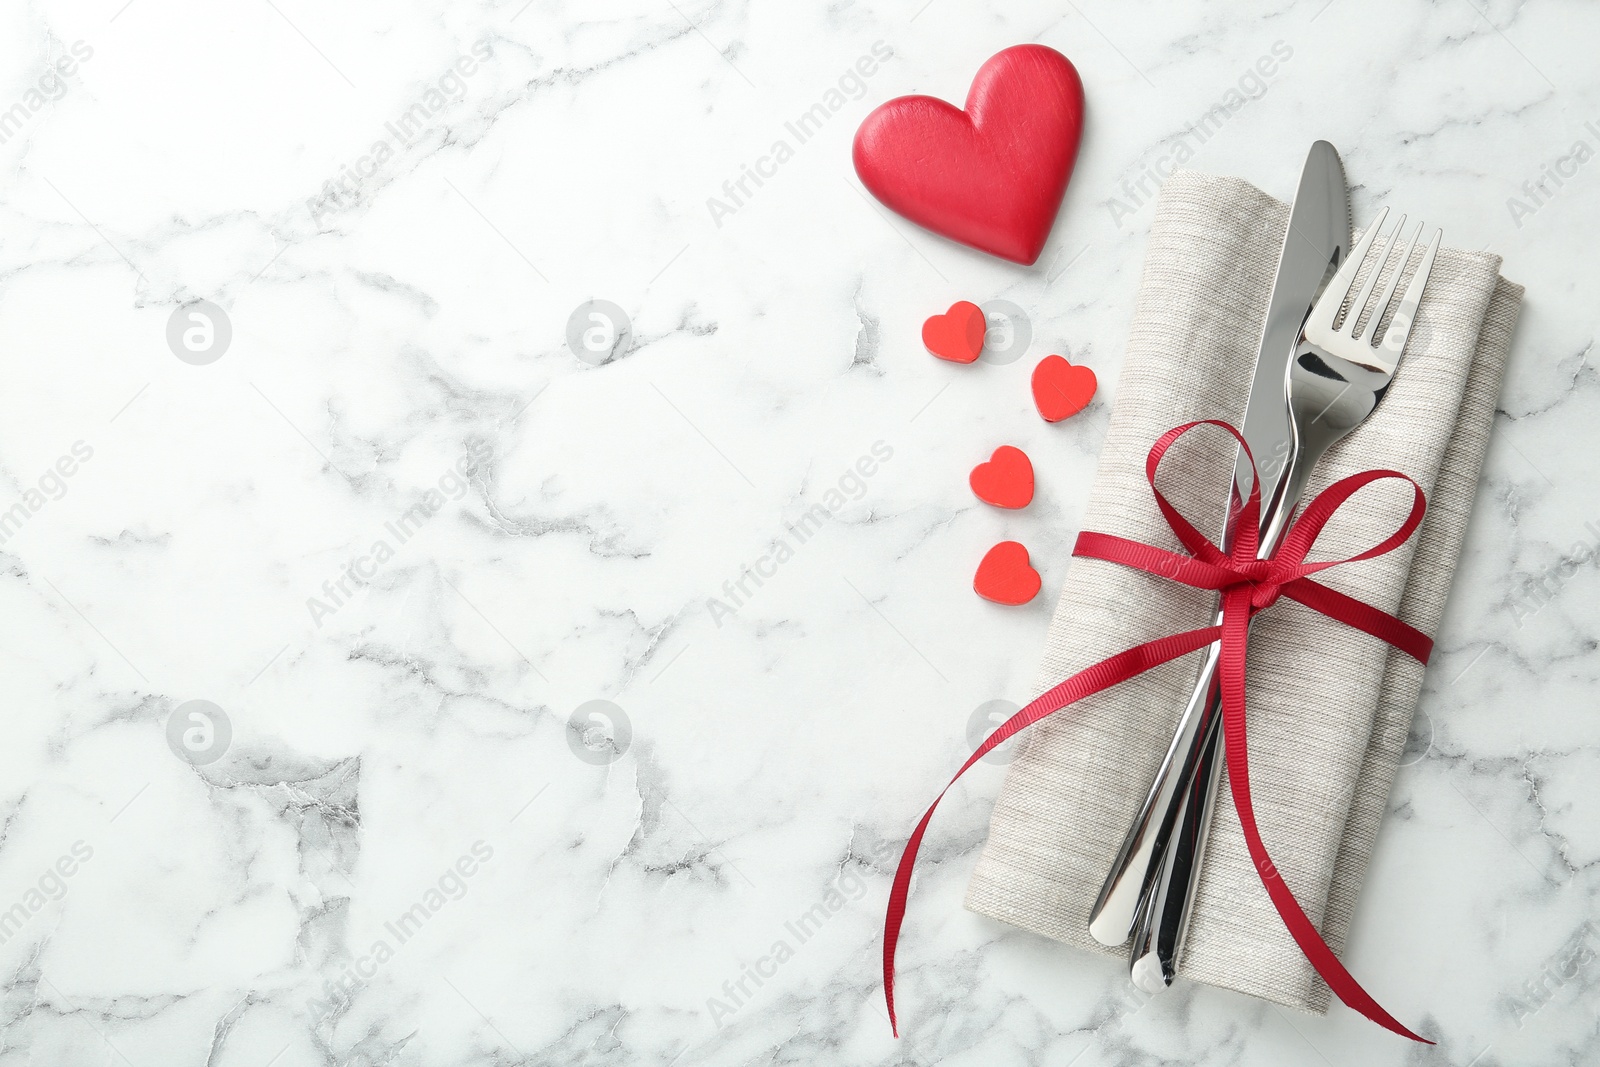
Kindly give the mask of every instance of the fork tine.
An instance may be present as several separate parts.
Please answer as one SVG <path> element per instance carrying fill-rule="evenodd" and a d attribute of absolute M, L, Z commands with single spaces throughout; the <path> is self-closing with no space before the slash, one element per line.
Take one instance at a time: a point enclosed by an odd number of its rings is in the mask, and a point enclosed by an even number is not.
<path fill-rule="evenodd" d="M 1437 230 L 1421 262 L 1413 275 L 1380 347 L 1397 365 L 1409 337 L 1415 314 L 1426 286 L 1442 237 L 1442 228 Z"/>
<path fill-rule="evenodd" d="M 1362 335 L 1357 328 L 1360 323 L 1362 312 L 1366 307 L 1376 283 L 1397 243 L 1398 239 L 1406 221 L 1406 216 L 1402 215 L 1396 225 L 1389 233 L 1365 280 L 1359 294 L 1351 303 L 1342 332 L 1352 339 L 1359 339 Z M 1370 332 L 1376 326 L 1376 318 L 1368 320 L 1367 328 Z"/>
<path fill-rule="evenodd" d="M 1420 220 L 1417 227 L 1373 309 L 1368 328 L 1369 342 L 1374 348 L 1381 342 L 1376 329 L 1396 290 L 1398 282 L 1410 260 L 1426 224 Z M 1404 223 L 1403 217 L 1400 224 L 1396 227 L 1395 235 L 1396 239 Z"/>
<path fill-rule="evenodd" d="M 1348 256 L 1326 288 L 1314 307 L 1304 327 L 1305 331 L 1331 334 L 1334 321 L 1353 284 L 1356 273 L 1364 260 L 1389 210 L 1384 208 L 1367 230 L 1361 240 Z"/>

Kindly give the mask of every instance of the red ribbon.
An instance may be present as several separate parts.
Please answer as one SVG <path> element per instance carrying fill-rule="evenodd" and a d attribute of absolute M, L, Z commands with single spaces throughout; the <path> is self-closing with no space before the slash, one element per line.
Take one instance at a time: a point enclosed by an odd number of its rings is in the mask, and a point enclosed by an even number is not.
<path fill-rule="evenodd" d="M 1250 618 L 1285 596 L 1327 616 L 1361 630 L 1426 664 L 1433 642 L 1426 635 L 1386 613 L 1311 580 L 1310 575 L 1337 565 L 1381 556 L 1401 546 L 1421 524 L 1426 504 L 1421 488 L 1404 473 L 1376 469 L 1342 479 L 1319 494 L 1294 522 L 1272 560 L 1256 560 L 1259 541 L 1259 478 L 1253 478 L 1250 497 L 1241 514 L 1232 551 L 1226 554 L 1205 538 L 1167 500 L 1156 486 L 1156 471 L 1167 450 L 1188 431 L 1202 425 L 1220 426 L 1235 438 L 1255 466 L 1240 432 L 1223 421 L 1206 420 L 1175 427 L 1157 440 L 1147 457 L 1146 474 L 1158 507 L 1188 556 L 1099 532 L 1080 532 L 1073 555 L 1119 563 L 1187 585 L 1221 592 L 1222 623 L 1150 641 L 1111 656 L 1067 678 L 1008 719 L 974 751 L 920 819 L 907 842 L 893 881 L 885 923 L 883 958 L 885 997 L 892 1029 L 898 1035 L 894 1001 L 894 959 L 916 856 L 934 811 L 949 788 L 988 752 L 1044 717 L 1161 664 L 1221 641 L 1220 672 L 1225 749 L 1231 789 L 1244 838 L 1262 883 L 1284 923 L 1310 963 L 1344 1003 L 1390 1031 L 1427 1045 L 1431 1043 L 1399 1023 L 1369 995 L 1333 954 L 1273 864 L 1257 828 L 1250 791 L 1246 733 L 1245 669 Z M 1394 534 L 1372 548 L 1343 560 L 1307 562 L 1306 557 L 1324 526 L 1346 500 L 1366 485 L 1389 479 L 1404 480 L 1415 490 L 1411 512 Z"/>

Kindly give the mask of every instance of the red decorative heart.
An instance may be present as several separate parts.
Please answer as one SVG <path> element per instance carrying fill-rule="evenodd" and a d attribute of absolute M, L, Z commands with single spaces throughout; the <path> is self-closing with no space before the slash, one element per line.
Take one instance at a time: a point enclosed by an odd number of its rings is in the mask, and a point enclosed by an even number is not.
<path fill-rule="evenodd" d="M 1087 367 L 1070 364 L 1063 356 L 1053 354 L 1044 358 L 1036 367 L 1032 376 L 1032 390 L 1036 406 L 1041 416 L 1049 423 L 1059 422 L 1079 412 L 1089 404 L 1097 390 L 1097 380 L 1093 371 Z"/>
<path fill-rule="evenodd" d="M 994 451 L 990 460 L 975 467 L 970 474 L 969 483 L 976 496 L 981 500 L 1000 508 L 1017 509 L 1025 507 L 1031 502 L 1034 491 L 1034 471 L 1028 456 L 1020 449 L 1004 444 Z"/>
<path fill-rule="evenodd" d="M 925 321 L 922 332 L 923 343 L 930 353 L 941 359 L 962 364 L 969 364 L 977 360 L 981 352 L 987 328 L 985 315 L 977 305 L 967 301 L 957 301 L 944 315 L 934 315 Z"/>
<path fill-rule="evenodd" d="M 855 171 L 869 191 L 892 210 L 938 234 L 1002 258 L 1029 265 L 1038 260 L 1060 206 L 1073 168 L 1083 127 L 1084 107 L 1082 83 L 1073 65 L 1061 54 L 1043 45 L 1029 44 L 1006 48 L 983 64 L 970 87 L 964 111 L 936 98 L 917 95 L 892 99 L 870 113 L 857 131 L 853 152 Z"/>
<path fill-rule="evenodd" d="M 1023 545 L 1014 541 L 1003 541 L 991 548 L 980 563 L 974 581 L 974 590 L 980 596 L 993 602 L 1009 605 L 1019 605 L 1030 601 L 1040 591 L 1042 579 L 1029 562 L 1029 554 Z"/>

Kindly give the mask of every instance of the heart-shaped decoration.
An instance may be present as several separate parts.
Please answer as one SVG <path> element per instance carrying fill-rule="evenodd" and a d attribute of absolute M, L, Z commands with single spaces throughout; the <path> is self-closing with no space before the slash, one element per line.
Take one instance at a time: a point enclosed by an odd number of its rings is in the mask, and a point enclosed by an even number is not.
<path fill-rule="evenodd" d="M 1004 444 L 994 451 L 990 460 L 975 467 L 969 477 L 969 483 L 977 498 L 1000 508 L 1017 509 L 1025 507 L 1032 501 L 1034 490 L 1034 473 L 1030 459 L 1022 450 Z"/>
<path fill-rule="evenodd" d="M 932 316 L 924 322 L 922 333 L 923 342 L 928 351 L 940 359 L 968 365 L 977 360 L 981 352 L 987 328 L 985 315 L 977 305 L 967 301 L 957 301 L 945 314 Z"/>
<path fill-rule="evenodd" d="M 1076 158 L 1083 126 L 1084 102 L 1081 79 L 1065 56 L 1043 45 L 1029 44 L 1006 48 L 983 64 L 970 87 L 964 111 L 934 97 L 915 95 L 892 99 L 870 113 L 857 131 L 853 152 L 854 166 L 863 184 L 886 206 L 935 233 L 1002 258 L 1030 266 L 1039 258 L 1062 201 Z"/>
<path fill-rule="evenodd" d="M 1097 378 L 1090 368 L 1071 364 L 1062 356 L 1053 354 L 1044 358 L 1036 367 L 1032 376 L 1032 390 L 1036 406 L 1041 416 L 1049 423 L 1059 422 L 1079 412 L 1089 404 L 1097 390 Z"/>
<path fill-rule="evenodd" d="M 991 548 L 980 563 L 974 579 L 974 591 L 986 600 L 1007 605 L 1020 605 L 1028 602 L 1038 593 L 1042 585 L 1042 579 L 1030 563 L 1028 552 L 1022 544 L 1014 541 L 1003 541 Z"/>

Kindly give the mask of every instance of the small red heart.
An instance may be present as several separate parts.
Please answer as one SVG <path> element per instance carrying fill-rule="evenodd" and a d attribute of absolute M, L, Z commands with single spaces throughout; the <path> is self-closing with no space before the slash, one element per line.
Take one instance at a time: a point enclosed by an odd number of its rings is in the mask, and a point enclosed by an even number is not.
<path fill-rule="evenodd" d="M 977 498 L 997 507 L 1015 509 L 1026 507 L 1032 501 L 1034 490 L 1034 471 L 1028 456 L 1020 449 L 1004 444 L 994 451 L 990 460 L 975 467 L 969 477 L 969 483 Z"/>
<path fill-rule="evenodd" d="M 916 95 L 892 99 L 870 113 L 857 131 L 853 149 L 854 166 L 863 184 L 886 206 L 927 229 L 980 250 L 1021 264 L 1033 264 L 1041 253 L 1063 199 L 1076 158 L 1083 126 L 1084 102 L 1081 78 L 1065 56 L 1043 45 L 1027 44 L 1005 49 L 986 61 L 973 80 L 963 110 L 935 97 Z"/>
<path fill-rule="evenodd" d="M 1032 376 L 1032 390 L 1036 406 L 1041 416 L 1049 423 L 1059 422 L 1081 411 L 1090 403 L 1097 389 L 1097 378 L 1090 368 L 1071 364 L 1062 356 L 1053 354 L 1044 358 L 1036 367 Z"/>
<path fill-rule="evenodd" d="M 1028 602 L 1038 593 L 1042 585 L 1042 578 L 1030 564 L 1028 550 L 1020 543 L 1013 541 L 1003 541 L 991 548 L 980 563 L 974 581 L 974 590 L 980 596 L 993 602 L 1009 605 L 1020 605 Z"/>
<path fill-rule="evenodd" d="M 977 305 L 967 301 L 957 301 L 944 315 L 934 315 L 925 321 L 922 331 L 923 343 L 930 353 L 941 359 L 962 364 L 969 364 L 977 360 L 981 352 L 987 327 L 985 315 Z"/>

